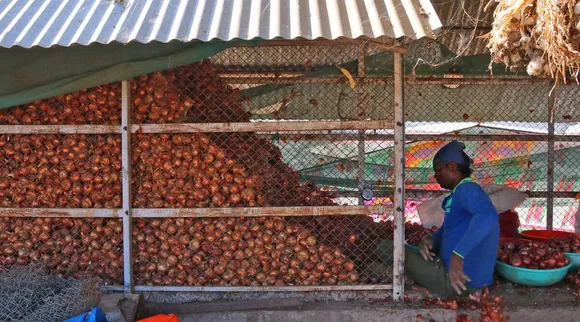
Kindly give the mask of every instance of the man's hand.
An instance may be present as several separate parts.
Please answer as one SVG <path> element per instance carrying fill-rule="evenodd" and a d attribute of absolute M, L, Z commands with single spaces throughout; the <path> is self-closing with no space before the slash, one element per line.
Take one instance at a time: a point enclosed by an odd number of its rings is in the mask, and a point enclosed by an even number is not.
<path fill-rule="evenodd" d="M 463 259 L 454 252 L 451 256 L 449 267 L 449 276 L 451 285 L 460 296 L 462 292 L 467 290 L 465 283 L 471 281 L 469 277 L 463 273 Z"/>
<path fill-rule="evenodd" d="M 429 260 L 430 261 L 434 260 L 436 254 L 432 252 L 433 246 L 433 239 L 431 235 L 425 235 L 422 239 L 418 246 L 420 251 L 420 253 L 425 260 Z"/>

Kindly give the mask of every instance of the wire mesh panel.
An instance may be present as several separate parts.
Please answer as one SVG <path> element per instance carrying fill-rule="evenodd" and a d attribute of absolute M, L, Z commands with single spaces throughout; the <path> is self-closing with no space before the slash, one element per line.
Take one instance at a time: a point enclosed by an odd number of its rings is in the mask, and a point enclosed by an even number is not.
<path fill-rule="evenodd" d="M 391 223 L 373 223 L 369 216 L 278 217 L 232 218 L 136 219 L 134 232 L 135 264 L 135 277 L 138 285 L 235 286 L 296 286 L 374 284 L 391 282 L 391 249 L 392 227 Z"/>
<path fill-rule="evenodd" d="M 83 134 L 0 134 L 0 206 L 3 216 L 0 220 L 0 270 L 41 262 L 48 270 L 49 274 L 65 277 L 98 277 L 103 283 L 117 285 L 123 282 L 122 226 L 120 220 L 99 218 L 66 218 L 66 213 L 53 209 L 76 209 L 88 217 L 94 216 L 99 209 L 113 209 L 121 207 L 121 136 L 113 134 L 87 135 Z M 0 124 L 21 125 L 111 125 L 120 124 L 121 89 L 118 82 L 51 98 L 0 111 Z M 28 208 L 39 209 L 35 216 L 65 216 L 50 218 L 18 218 L 27 214 L 33 215 L 33 210 L 21 211 Z M 27 128 L 9 127 L 27 133 Z M 91 133 L 99 133 L 104 131 L 97 129 Z"/>
<path fill-rule="evenodd" d="M 445 85 L 443 80 L 442 85 L 427 85 L 415 84 L 407 85 L 405 89 L 405 109 L 408 122 L 440 122 L 445 125 L 456 125 L 445 132 L 451 133 L 459 129 L 479 125 L 487 125 L 512 130 L 519 130 L 527 132 L 539 132 L 547 133 L 547 124 L 549 115 L 548 96 L 551 86 L 541 84 L 493 84 L 491 80 L 489 85 Z"/>
<path fill-rule="evenodd" d="M 137 132 L 133 139 L 133 206 L 137 208 L 200 208 L 320 206 L 358 205 L 362 201 L 360 187 L 367 183 L 371 189 L 375 188 L 376 177 L 388 181 L 388 175 L 368 164 L 366 157 L 372 153 L 390 148 L 391 144 L 364 138 L 365 131 L 259 131 L 158 134 Z M 135 275 L 138 285 L 238 286 L 293 286 L 379 284 L 390 283 L 392 273 L 392 222 L 375 223 L 372 217 L 363 214 L 342 216 L 180 218 L 136 219 L 134 227 Z M 227 84 L 226 79 L 221 79 L 209 60 L 189 66 L 141 77 L 133 81 L 133 104 L 137 111 L 134 117 L 144 123 L 158 123 L 157 118 L 151 120 L 151 112 L 167 100 L 174 102 L 175 112 L 170 111 L 161 121 L 168 123 L 211 123 L 268 121 L 325 120 L 365 120 L 370 113 L 358 111 L 362 105 L 376 104 L 375 119 L 387 119 L 393 112 L 381 113 L 391 92 L 379 84 L 367 87 L 375 96 L 355 91 L 347 84 L 280 85 L 276 83 L 250 87 L 243 92 Z M 340 100 L 347 101 L 340 111 Z"/>
<path fill-rule="evenodd" d="M 137 130 L 132 140 L 132 206 L 144 209 L 214 208 L 364 205 L 361 195 L 363 188 L 378 191 L 392 184 L 386 169 L 376 162 L 388 162 L 389 153 L 369 164 L 368 155 L 392 148 L 392 144 L 366 137 L 377 132 L 360 130 L 296 131 L 215 130 L 232 122 L 250 124 L 256 121 L 391 120 L 392 89 L 385 82 L 360 80 L 360 46 L 333 46 L 326 48 L 290 48 L 297 54 L 288 56 L 288 47 L 262 49 L 244 48 L 234 51 L 229 50 L 209 60 L 170 70 L 141 76 L 131 80 L 131 120 Z M 249 217 L 135 219 L 133 234 L 135 277 L 139 284 L 168 285 L 242 285 L 246 286 L 383 284 L 391 282 L 392 222 L 385 217 L 377 223 L 367 214 L 354 215 L 351 210 L 349 216 Z M 5 134 L 0 137 L 1 158 L 6 165 L 0 171 L 1 208 L 121 208 L 121 137 L 115 134 L 84 135 L 28 134 Z M 122 222 L 116 219 L 30 218 L 2 217 L 2 268 L 40 261 L 49 267 L 52 273 L 64 276 L 98 276 L 108 283 L 122 283 Z M 73 125 L 68 131 L 75 133 L 79 124 L 119 125 L 120 115 L 120 84 L 109 84 L 5 110 L 0 113 L 0 124 Z M 255 79 L 258 65 L 295 69 L 293 76 L 311 77 L 313 83 L 260 81 L 254 84 L 241 78 L 246 71 L 234 62 L 241 59 Z M 182 123 L 215 124 L 213 131 L 180 133 L 169 128 L 143 131 L 140 125 L 166 125 Z M 88 128 L 100 133 L 117 132 L 114 128 Z M 314 54 L 302 60 L 300 52 Z"/>
<path fill-rule="evenodd" d="M 357 59 L 360 47 L 347 44 L 334 44 L 325 46 L 274 46 L 252 47 L 238 47 L 227 49 L 211 58 L 216 70 L 216 71 L 226 74 L 238 74 L 262 72 L 274 73 L 278 72 L 283 74 L 289 72 L 311 72 L 330 67 L 334 67 L 335 64 L 341 64 L 351 62 Z"/>
<path fill-rule="evenodd" d="M 544 193 L 543 198 L 530 199 L 516 209 L 519 215 L 521 225 L 524 229 L 533 228 L 545 228 L 547 224 L 546 194 L 549 179 L 548 170 L 548 124 L 550 108 L 548 96 L 551 86 L 543 84 L 495 84 L 491 81 L 485 85 L 445 85 L 444 79 L 440 85 L 411 85 L 406 87 L 405 98 L 408 134 L 449 135 L 458 140 L 465 140 L 466 152 L 474 161 L 474 177 L 482 184 L 499 184 L 516 188 L 523 192 Z M 438 140 L 435 136 L 432 140 L 418 140 L 408 144 L 406 159 L 406 187 L 410 190 L 437 190 L 441 189 L 432 175 L 432 161 L 435 153 L 451 139 Z M 515 136 L 538 135 L 535 141 L 520 141 Z M 486 139 L 476 139 L 478 135 L 486 136 Z"/>
<path fill-rule="evenodd" d="M 561 136 L 572 136 L 580 134 L 580 127 L 578 124 L 579 116 L 577 113 L 578 95 L 580 95 L 580 90 L 577 86 L 569 85 L 557 88 L 554 93 L 556 104 L 554 110 L 555 132 L 556 134 L 554 148 L 554 189 L 555 193 L 554 206 L 554 229 L 580 232 L 576 227 L 578 225 L 576 221 L 576 215 L 579 206 L 578 202 L 574 197 L 580 190 L 579 183 L 580 171 L 577 166 L 580 164 L 580 157 L 577 152 L 580 147 L 580 142 L 574 141 L 562 141 Z"/>

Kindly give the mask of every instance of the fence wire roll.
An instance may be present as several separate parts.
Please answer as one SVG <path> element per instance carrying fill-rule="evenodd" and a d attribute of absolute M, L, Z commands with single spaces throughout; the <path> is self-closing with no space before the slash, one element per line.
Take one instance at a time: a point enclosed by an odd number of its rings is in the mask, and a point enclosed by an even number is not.
<path fill-rule="evenodd" d="M 98 304 L 100 297 L 100 280 L 96 278 L 80 279 L 58 277 L 48 274 L 46 269 L 40 264 L 32 264 L 32 265 L 16 267 L 0 272 L 0 320 L 8 322 L 14 321 L 25 322 L 45 321 L 50 322 L 59 322 L 91 310 L 91 308 Z"/>

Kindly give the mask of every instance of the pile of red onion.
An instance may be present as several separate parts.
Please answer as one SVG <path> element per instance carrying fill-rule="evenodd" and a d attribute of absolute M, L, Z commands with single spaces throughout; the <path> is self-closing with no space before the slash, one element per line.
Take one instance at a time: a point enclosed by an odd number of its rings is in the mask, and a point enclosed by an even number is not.
<path fill-rule="evenodd" d="M 305 285 L 390 282 L 389 277 L 368 272 L 371 265 L 379 262 L 375 249 L 380 242 L 393 236 L 393 222 L 375 223 L 366 215 L 353 216 L 241 219 L 139 219 L 134 229 L 136 277 L 141 284 L 213 285 Z M 132 141 L 132 162 L 133 206 L 155 208 L 282 206 L 335 206 L 330 194 L 309 183 L 301 184 L 299 174 L 283 162 L 281 150 L 267 138 L 254 133 L 170 134 L 148 134 L 136 133 Z M 97 208 L 121 208 L 121 141 L 119 135 L 0 135 L 0 157 L 6 161 L 0 169 L 0 207 Z M 63 218 L 29 219 L 2 218 L 0 232 L 0 267 L 39 261 L 46 263 L 57 273 L 66 276 L 97 275 L 112 283 L 120 283 L 122 276 L 121 221 L 109 219 L 75 219 Z M 221 80 L 208 60 L 180 68 L 135 78 L 132 82 L 132 120 L 137 123 L 215 122 L 250 122 L 250 114 L 243 110 L 244 98 Z M 1 111 L 0 124 L 120 124 L 120 84 L 115 83 L 67 94 Z M 33 233 L 29 228 L 39 226 L 40 234 Z"/>
<path fill-rule="evenodd" d="M 121 284 L 123 276 L 122 222 L 118 219 L 108 219 L 98 218 L 94 219 L 60 218 L 20 218 L 0 217 L 0 270 L 16 265 L 24 265 L 34 262 L 40 262 L 47 266 L 56 276 L 73 276 L 79 278 L 87 276 L 98 276 L 107 284 Z"/>
<path fill-rule="evenodd" d="M 523 240 L 518 240 L 514 241 L 508 241 L 500 243 L 498 251 L 497 259 L 502 262 L 506 263 L 513 266 L 534 269 L 551 269 L 563 267 L 569 264 L 570 260 L 566 257 L 565 257 L 563 252 L 555 250 L 551 250 L 547 244 L 540 242 L 535 242 Z"/>
<path fill-rule="evenodd" d="M 121 139 L 119 135 L 102 135 L 98 136 L 78 135 L 0 135 L 0 157 L 5 161 L 0 169 L 0 207 L 39 207 L 62 208 L 121 208 Z"/>
<path fill-rule="evenodd" d="M 55 124 L 120 124 L 121 114 L 121 83 L 113 83 L 58 96 L 14 107 L 9 109 L 0 110 L 0 124 L 20 124 L 24 125 Z"/>
<path fill-rule="evenodd" d="M 251 175 L 247 172 L 246 168 L 234 159 L 228 157 L 222 148 L 215 145 L 205 136 L 201 134 L 167 134 L 153 135 L 137 134 L 133 142 L 133 155 L 134 207 L 170 208 L 197 207 L 232 207 L 241 206 L 252 207 L 266 204 L 259 190 L 260 181 L 258 175 Z"/>
<path fill-rule="evenodd" d="M 566 253 L 580 253 L 580 236 L 570 236 L 568 237 L 563 237 L 555 238 L 548 240 L 548 246 L 552 249 Z"/>
<path fill-rule="evenodd" d="M 359 283 L 359 276 L 352 261 L 347 258 L 338 248 L 324 245 L 307 229 L 295 224 L 288 224 L 282 217 L 259 217 L 257 218 L 218 218 L 196 219 L 192 218 L 138 219 L 133 232 L 135 255 L 135 276 L 137 284 L 172 285 L 228 285 L 232 286 L 335 285 Z"/>
<path fill-rule="evenodd" d="M 420 242 L 425 235 L 430 234 L 436 231 L 438 227 L 433 227 L 430 229 L 423 227 L 423 225 L 419 223 L 409 223 L 408 221 L 405 225 L 405 234 L 407 241 L 407 243 L 414 246 L 418 246 Z"/>

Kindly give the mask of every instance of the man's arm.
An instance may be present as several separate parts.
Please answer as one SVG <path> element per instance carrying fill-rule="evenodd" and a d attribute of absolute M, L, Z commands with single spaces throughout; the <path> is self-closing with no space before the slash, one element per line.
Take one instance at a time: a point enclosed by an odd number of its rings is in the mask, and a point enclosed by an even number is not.
<path fill-rule="evenodd" d="M 473 249 L 476 246 L 486 239 L 493 229 L 497 229 L 499 224 L 498 219 L 498 215 L 496 210 L 488 196 L 480 186 L 472 185 L 460 187 L 456 192 L 455 196 L 462 205 L 473 217 L 466 232 L 463 237 L 456 246 L 453 253 L 462 258 L 468 255 Z"/>

